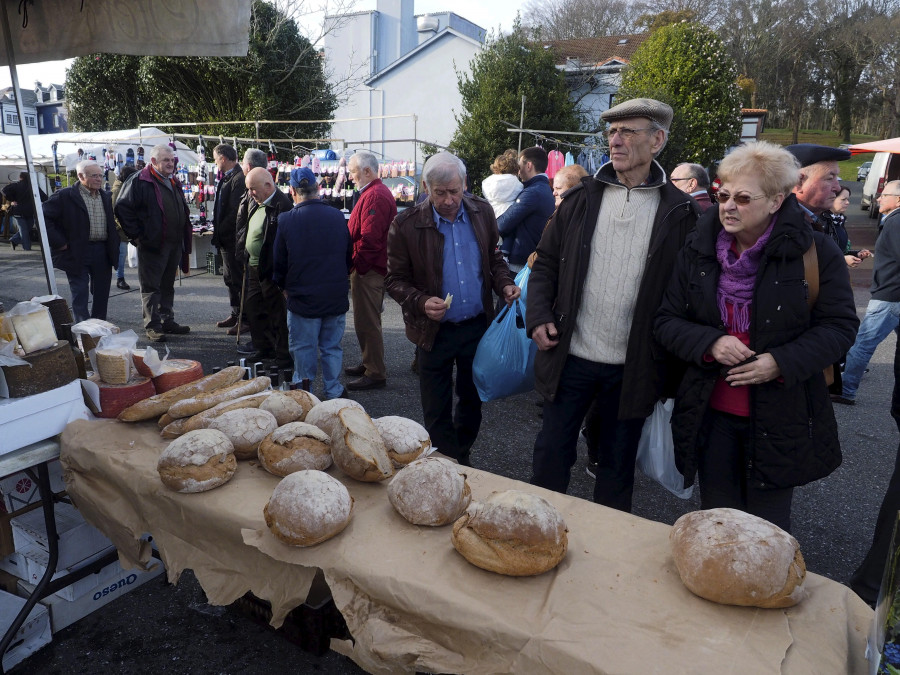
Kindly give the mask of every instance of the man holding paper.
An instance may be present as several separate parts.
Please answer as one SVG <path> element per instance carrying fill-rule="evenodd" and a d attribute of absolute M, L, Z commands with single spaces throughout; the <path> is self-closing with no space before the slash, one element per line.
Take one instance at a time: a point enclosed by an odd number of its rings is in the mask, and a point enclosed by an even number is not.
<path fill-rule="evenodd" d="M 423 178 L 428 190 L 428 200 L 399 214 L 391 224 L 388 237 L 388 271 L 386 282 L 388 292 L 402 307 L 407 336 L 418 348 L 418 367 L 424 422 L 434 447 L 466 466 L 481 423 L 481 402 L 472 378 L 472 365 L 478 344 L 494 316 L 492 289 L 510 305 L 520 294 L 496 244 L 500 236 L 493 210 L 486 200 L 465 194 L 466 166 L 454 155 L 443 151 L 431 157 L 424 166 Z M 453 413 L 453 369 L 455 364 L 457 373 L 455 389 L 459 400 Z"/>

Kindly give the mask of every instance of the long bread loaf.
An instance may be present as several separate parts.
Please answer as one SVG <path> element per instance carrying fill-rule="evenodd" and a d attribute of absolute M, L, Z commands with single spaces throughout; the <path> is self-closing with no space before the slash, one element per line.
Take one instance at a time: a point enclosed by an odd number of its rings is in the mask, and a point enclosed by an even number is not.
<path fill-rule="evenodd" d="M 269 392 L 260 392 L 235 399 L 223 402 L 188 418 L 179 418 L 185 419 L 184 428 L 184 432 L 204 428 L 208 428 L 210 422 L 216 417 L 224 413 L 232 410 L 248 408 L 258 408 L 263 401 L 269 396 Z"/>
<path fill-rule="evenodd" d="M 190 398 L 181 399 L 170 407 L 168 411 L 171 416 L 176 419 L 191 416 L 213 407 L 220 403 L 263 391 L 270 386 L 270 377 L 262 376 L 246 381 L 241 381 L 226 387 L 221 388 L 209 393 L 203 393 Z"/>
<path fill-rule="evenodd" d="M 183 399 L 231 385 L 238 381 L 243 377 L 245 370 L 238 366 L 231 366 L 195 381 L 160 394 L 154 395 L 127 408 L 119 414 L 118 419 L 125 422 L 136 422 L 158 417 L 167 412 L 172 404 Z"/>

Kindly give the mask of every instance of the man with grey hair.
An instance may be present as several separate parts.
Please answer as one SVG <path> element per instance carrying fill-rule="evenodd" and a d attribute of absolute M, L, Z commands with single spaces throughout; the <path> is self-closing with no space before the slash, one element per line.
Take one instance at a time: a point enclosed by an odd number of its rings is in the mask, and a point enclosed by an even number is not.
<path fill-rule="evenodd" d="M 710 185 L 709 174 L 704 167 L 698 164 L 688 163 L 681 163 L 672 170 L 669 180 L 682 191 L 693 197 L 703 213 L 713 204 L 708 191 Z"/>
<path fill-rule="evenodd" d="M 76 167 L 78 184 L 57 191 L 43 206 L 45 223 L 54 266 L 66 272 L 72 294 L 72 311 L 77 322 L 93 318 L 106 320 L 109 294 L 113 268 L 117 266 L 120 240 L 116 228 L 110 196 L 103 189 L 103 170 L 96 161 L 80 161 Z M 89 312 L 88 307 L 91 294 L 93 301 Z"/>
<path fill-rule="evenodd" d="M 407 336 L 418 348 L 418 370 L 424 421 L 434 446 L 465 465 L 469 465 L 470 450 L 477 437 L 481 421 L 481 402 L 472 378 L 472 366 L 477 345 L 495 315 L 492 290 L 510 304 L 521 295 L 498 248 L 499 232 L 492 207 L 486 200 L 464 193 L 466 173 L 464 164 L 451 153 L 441 152 L 429 158 L 422 171 L 428 190 L 428 200 L 404 211 L 393 220 L 388 237 L 388 271 L 386 282 L 389 295 L 401 305 Z M 459 400 L 453 414 L 453 365 L 457 367 L 455 390 Z"/>
<path fill-rule="evenodd" d="M 361 364 L 345 368 L 345 373 L 358 378 L 347 383 L 349 390 L 364 390 L 385 387 L 386 380 L 381 314 L 383 306 L 387 263 L 387 239 L 389 226 L 397 214 L 396 202 L 390 190 L 378 177 L 378 161 L 372 153 L 361 150 L 352 156 L 348 163 L 349 176 L 359 190 L 359 197 L 352 210 L 348 225 L 353 246 L 353 268 L 350 278 L 351 299 L 353 308 L 354 326 L 361 350 Z"/>
<path fill-rule="evenodd" d="M 636 452 L 644 421 L 664 392 L 673 395 L 665 376 L 675 374 L 674 366 L 667 372 L 664 354 L 652 338 L 653 321 L 683 242 L 698 218 L 697 205 L 668 181 L 662 168 L 654 159 L 665 145 L 673 114 L 671 107 L 654 99 L 631 99 L 600 114 L 608 126 L 610 161 L 569 191 L 551 218 L 539 244 L 528 286 L 527 329 L 539 348 L 535 361 L 536 389 L 545 398 L 542 428 L 535 442 L 531 483 L 561 492 L 567 491 L 580 425 L 592 402 L 598 413 L 591 418 L 587 432 L 596 439 L 595 502 L 629 512 L 631 508 Z"/>
<path fill-rule="evenodd" d="M 173 149 L 164 143 L 152 147 L 149 166 L 128 178 L 122 187 L 114 210 L 123 231 L 139 250 L 138 271 L 141 293 L 144 325 L 148 338 L 155 342 L 165 341 L 167 334 L 187 334 L 190 330 L 189 326 L 177 324 L 174 319 L 174 282 L 179 266 L 185 274 L 189 271 L 189 256 L 192 245 L 192 233 L 188 206 L 183 196 L 182 187 L 175 174 L 176 164 Z"/>

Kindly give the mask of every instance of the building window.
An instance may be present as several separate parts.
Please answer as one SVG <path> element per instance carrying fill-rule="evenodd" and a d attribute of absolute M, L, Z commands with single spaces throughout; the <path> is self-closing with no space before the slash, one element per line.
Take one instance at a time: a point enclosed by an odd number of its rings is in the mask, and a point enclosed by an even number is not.
<path fill-rule="evenodd" d="M 25 115 L 25 118 L 26 126 L 31 127 L 36 127 L 36 120 L 34 115 Z"/>
<path fill-rule="evenodd" d="M 59 126 L 59 114 L 54 112 L 53 117 L 53 128 L 58 128 Z"/>
<path fill-rule="evenodd" d="M 38 118 L 38 121 L 39 129 L 42 130 L 44 129 L 44 119 L 43 115 Z"/>
<path fill-rule="evenodd" d="M 19 124 L 18 114 L 6 112 L 6 124 L 17 125 Z"/>

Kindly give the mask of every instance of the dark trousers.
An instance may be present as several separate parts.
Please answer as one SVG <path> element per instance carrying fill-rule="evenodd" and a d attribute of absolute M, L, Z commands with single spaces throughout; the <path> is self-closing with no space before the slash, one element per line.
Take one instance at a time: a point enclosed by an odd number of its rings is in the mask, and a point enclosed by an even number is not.
<path fill-rule="evenodd" d="M 273 357 L 283 362 L 291 363 L 292 359 L 288 347 L 288 339 L 286 305 L 282 292 L 271 280 L 261 279 L 256 266 L 247 265 L 247 288 L 245 296 L 245 309 L 250 325 L 250 332 L 253 343 L 257 350 L 268 357 Z"/>
<path fill-rule="evenodd" d="M 554 401 L 545 401 L 543 408 L 543 426 L 536 439 L 533 455 L 533 472 L 530 483 L 565 494 L 569 483 L 571 469 L 577 458 L 577 440 L 582 421 L 592 402 L 596 402 L 596 414 L 592 419 L 592 432 L 597 441 L 597 456 L 598 466 L 594 494 L 594 502 L 627 512 L 631 510 L 636 453 L 645 419 L 618 420 L 618 412 L 624 366 L 597 363 L 569 355 L 566 361 Z"/>
<path fill-rule="evenodd" d="M 78 272 L 74 274 L 66 272 L 72 295 L 72 310 L 76 323 L 91 318 L 106 320 L 109 294 L 112 275 L 112 268 L 107 258 L 106 242 L 90 242 L 85 249 L 85 258 Z M 88 307 L 91 295 L 93 295 L 93 301 L 89 312 Z"/>
<path fill-rule="evenodd" d="M 141 290 L 142 310 L 145 329 L 160 330 L 163 323 L 174 320 L 174 283 L 182 257 L 183 245 L 181 240 L 165 242 L 160 250 L 149 250 L 141 247 L 138 256 L 138 274 Z"/>
<path fill-rule="evenodd" d="M 430 351 L 418 349 L 418 369 L 424 422 L 433 444 L 441 453 L 458 460 L 461 464 L 469 465 L 470 450 L 477 437 L 482 419 L 481 402 L 472 378 L 472 366 L 477 346 L 486 329 L 486 319 L 484 315 L 458 323 L 442 322 Z M 458 398 L 454 416 L 453 409 L 453 369 L 456 364 L 456 394 Z"/>
<path fill-rule="evenodd" d="M 236 256 L 235 248 L 233 247 L 221 247 L 219 250 L 222 256 L 222 261 L 223 279 L 229 293 L 229 299 L 232 315 L 237 316 L 240 311 L 242 282 L 244 282 L 244 265 L 242 260 Z"/>
<path fill-rule="evenodd" d="M 704 428 L 701 434 L 698 472 L 702 509 L 726 507 L 741 510 L 764 519 L 789 532 L 793 488 L 759 488 L 749 478 L 747 469 L 752 439 L 752 425 L 749 419 L 709 409 L 704 419 Z"/>

